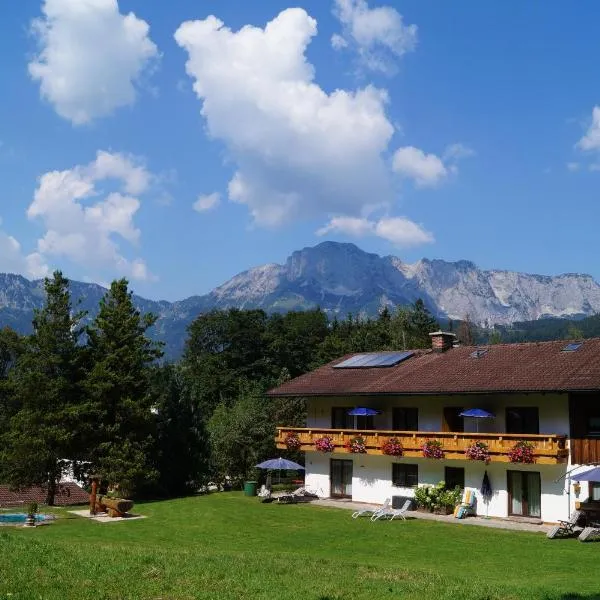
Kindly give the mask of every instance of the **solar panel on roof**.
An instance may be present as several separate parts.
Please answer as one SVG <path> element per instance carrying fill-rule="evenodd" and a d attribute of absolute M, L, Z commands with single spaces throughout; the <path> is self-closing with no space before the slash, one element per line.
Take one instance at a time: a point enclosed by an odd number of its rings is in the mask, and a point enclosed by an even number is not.
<path fill-rule="evenodd" d="M 574 352 L 578 350 L 582 345 L 582 342 L 578 342 L 576 343 L 570 343 L 565 346 L 562 350 L 564 352 Z"/>
<path fill-rule="evenodd" d="M 369 368 L 388 367 L 393 366 L 405 360 L 414 355 L 414 352 L 408 351 L 403 352 L 380 353 L 358 354 L 338 364 L 333 366 L 333 368 Z"/>

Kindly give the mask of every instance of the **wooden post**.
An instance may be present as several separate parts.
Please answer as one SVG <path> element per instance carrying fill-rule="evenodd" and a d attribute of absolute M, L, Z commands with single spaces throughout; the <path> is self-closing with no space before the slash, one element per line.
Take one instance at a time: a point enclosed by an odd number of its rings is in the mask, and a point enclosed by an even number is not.
<path fill-rule="evenodd" d="M 93 477 L 92 479 L 90 499 L 90 515 L 96 515 L 97 511 L 96 506 L 97 499 L 98 481 L 98 477 Z"/>

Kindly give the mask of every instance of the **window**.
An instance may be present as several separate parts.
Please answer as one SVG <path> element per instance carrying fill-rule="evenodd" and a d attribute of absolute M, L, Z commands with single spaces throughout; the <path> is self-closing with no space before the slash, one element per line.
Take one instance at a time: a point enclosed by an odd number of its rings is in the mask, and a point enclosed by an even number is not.
<path fill-rule="evenodd" d="M 539 416 L 537 407 L 508 407 L 506 410 L 506 433 L 523 434 L 539 434 Z"/>
<path fill-rule="evenodd" d="M 590 500 L 595 501 L 600 501 L 600 483 L 590 483 Z"/>
<path fill-rule="evenodd" d="M 600 415 L 592 415 L 588 417 L 588 423 L 587 432 L 588 436 L 593 437 L 600 437 Z"/>
<path fill-rule="evenodd" d="M 392 463 L 392 485 L 396 487 L 416 487 L 418 484 L 418 465 Z"/>
<path fill-rule="evenodd" d="M 392 429 L 396 431 L 418 431 L 418 409 L 416 408 L 394 407 L 392 414 Z"/>
<path fill-rule="evenodd" d="M 332 407 L 332 414 L 331 425 L 332 429 L 352 429 L 354 426 L 354 417 L 348 415 L 348 412 L 353 409 L 350 407 Z"/>
<path fill-rule="evenodd" d="M 445 467 L 445 475 L 444 479 L 447 489 L 453 489 L 457 486 L 463 490 L 465 486 L 464 468 L 450 467 Z"/>

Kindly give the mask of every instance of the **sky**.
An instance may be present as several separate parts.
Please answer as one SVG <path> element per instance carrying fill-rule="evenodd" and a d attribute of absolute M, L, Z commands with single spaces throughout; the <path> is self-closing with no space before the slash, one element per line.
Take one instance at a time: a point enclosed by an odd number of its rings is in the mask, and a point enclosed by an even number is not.
<path fill-rule="evenodd" d="M 292 251 L 327 240 L 353 242 L 365 250 L 413 262 L 422 258 L 467 259 L 486 269 L 505 269 L 544 274 L 587 272 L 600 281 L 600 265 L 591 246 L 598 237 L 600 164 L 600 38 L 596 32 L 600 6 L 595 0 L 583 0 L 567 11 L 557 0 L 527 2 L 324 0 L 246 2 L 241 0 L 18 0 L 0 0 L 0 270 L 39 279 L 59 267 L 69 278 L 102 283 L 126 276 L 137 293 L 149 298 L 173 300 L 207 292 L 239 272 L 264 263 L 283 262 Z"/>

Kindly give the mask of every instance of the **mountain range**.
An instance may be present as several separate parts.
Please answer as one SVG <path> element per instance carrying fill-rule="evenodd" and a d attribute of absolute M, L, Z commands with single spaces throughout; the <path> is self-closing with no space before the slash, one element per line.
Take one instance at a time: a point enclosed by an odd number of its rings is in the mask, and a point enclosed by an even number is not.
<path fill-rule="evenodd" d="M 207 294 L 175 302 L 149 300 L 136 296 L 135 301 L 140 310 L 154 313 L 159 317 L 152 336 L 164 342 L 167 357 L 175 358 L 181 354 L 188 325 L 200 314 L 211 309 L 242 308 L 261 308 L 268 312 L 304 310 L 319 306 L 331 316 L 348 314 L 375 315 L 384 306 L 405 305 L 421 298 L 437 318 L 458 320 L 467 317 L 479 325 L 507 324 L 548 318 L 583 318 L 600 312 L 600 285 L 589 275 L 572 273 L 553 276 L 545 276 L 501 270 L 482 270 L 470 261 L 451 262 L 425 259 L 409 264 L 394 256 L 381 256 L 363 251 L 351 243 L 325 242 L 292 253 L 284 264 L 268 264 L 244 271 Z M 0 326 L 9 326 L 23 333 L 30 331 L 33 310 L 44 304 L 43 281 L 30 281 L 18 275 L 0 274 Z M 93 317 L 105 289 L 98 285 L 72 281 L 71 288 L 74 300 L 80 301 L 80 307 Z"/>

